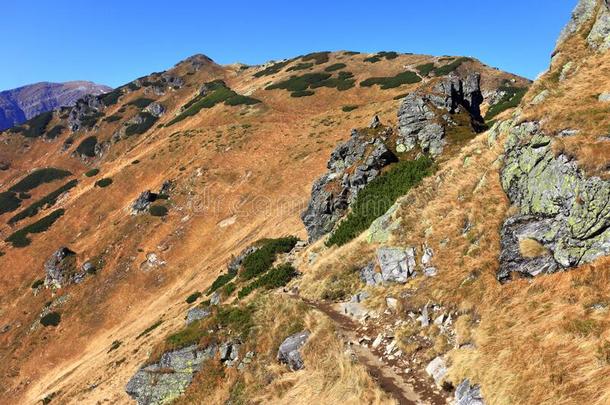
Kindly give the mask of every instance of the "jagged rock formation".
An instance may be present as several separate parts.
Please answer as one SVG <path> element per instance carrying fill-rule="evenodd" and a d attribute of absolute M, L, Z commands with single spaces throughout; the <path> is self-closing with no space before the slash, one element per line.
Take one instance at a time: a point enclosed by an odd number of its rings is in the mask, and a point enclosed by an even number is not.
<path fill-rule="evenodd" d="M 484 401 L 480 391 L 480 387 L 477 385 L 472 386 L 468 379 L 464 379 L 458 386 L 455 391 L 455 405 L 485 405 L 485 401 Z"/>
<path fill-rule="evenodd" d="M 507 280 L 513 271 L 532 276 L 544 272 L 551 272 L 583 264 L 610 253 L 610 182 L 594 177 L 589 178 L 565 155 L 555 156 L 551 148 L 551 138 L 544 134 L 538 122 L 526 122 L 511 129 L 506 145 L 505 163 L 501 175 L 502 185 L 512 203 L 519 206 L 522 215 L 505 221 L 502 235 L 503 250 L 498 275 L 499 280 Z M 515 250 L 515 243 L 527 238 L 536 241 L 546 248 L 553 259 L 543 257 L 525 258 Z"/>
<path fill-rule="evenodd" d="M 110 87 L 86 81 L 74 81 L 63 83 L 54 83 L 44 82 L 38 83 L 0 92 L 0 131 L 22 123 L 44 112 L 52 111 L 61 107 L 66 107 L 73 106 L 77 100 L 87 95 L 97 95 L 111 91 Z"/>
<path fill-rule="evenodd" d="M 192 308 L 187 311 L 186 321 L 186 325 L 188 325 L 195 321 L 203 319 L 211 315 L 211 310 L 208 308 L 194 307 L 196 308 Z"/>
<path fill-rule="evenodd" d="M 140 405 L 150 405 L 171 403 L 175 399 L 180 396 L 192 381 L 194 374 L 199 371 L 204 361 L 213 358 L 217 351 L 217 347 L 213 344 L 204 349 L 199 349 L 195 345 L 163 354 L 159 362 L 143 367 L 133 376 L 127 384 L 125 390 Z"/>
<path fill-rule="evenodd" d="M 45 281 L 45 286 L 55 288 L 60 288 L 74 281 L 73 279 L 76 274 L 76 253 L 66 247 L 62 247 L 55 251 L 45 263 L 44 268 L 46 274 Z"/>
<path fill-rule="evenodd" d="M 345 214 L 348 207 L 363 187 L 379 175 L 382 168 L 398 160 L 392 151 L 384 143 L 392 132 L 390 127 L 383 127 L 374 119 L 370 129 L 376 132 L 372 138 L 368 132 L 353 130 L 350 139 L 336 148 L 332 153 L 327 166 L 328 172 L 313 183 L 310 201 L 306 210 L 301 217 L 307 229 L 310 241 L 314 241 L 331 231 L 338 220 Z"/>
<path fill-rule="evenodd" d="M 377 258 L 381 271 L 381 276 L 384 282 L 389 282 L 406 283 L 409 277 L 413 277 L 415 275 L 416 267 L 415 248 L 402 248 L 382 247 L 377 252 Z"/>
<path fill-rule="evenodd" d="M 68 125 L 71 131 L 75 132 L 84 128 L 90 128 L 92 121 L 96 121 L 97 117 L 100 115 L 100 111 L 103 109 L 103 105 L 99 97 L 92 95 L 86 95 L 86 96 L 78 100 L 70 110 L 68 117 Z"/>
<path fill-rule="evenodd" d="M 472 127 L 476 131 L 481 131 L 484 127 L 483 120 L 479 109 L 483 99 L 480 87 L 480 73 L 473 73 L 464 80 L 453 74 L 436 85 L 431 93 L 414 92 L 405 97 L 398 111 L 398 135 L 396 150 L 400 152 L 408 152 L 418 147 L 424 152 L 436 156 L 440 155 L 446 142 L 446 127 L 458 125 L 452 120 L 451 115 L 463 112 L 470 114 Z"/>
<path fill-rule="evenodd" d="M 598 0 L 581 0 L 577 5 L 568 24 L 563 29 L 557 42 L 557 48 L 568 38 L 582 28 L 583 24 L 595 17 L 595 20 L 591 29 L 586 37 L 586 41 L 591 48 L 600 51 L 604 51 L 610 49 L 610 2 L 607 0 L 602 1 L 602 5 L 598 8 Z"/>
<path fill-rule="evenodd" d="M 304 366 L 300 351 L 301 347 L 305 344 L 310 334 L 308 331 L 303 331 L 288 337 L 283 341 L 278 350 L 277 359 L 282 363 L 286 364 L 294 371 L 302 369 Z"/>

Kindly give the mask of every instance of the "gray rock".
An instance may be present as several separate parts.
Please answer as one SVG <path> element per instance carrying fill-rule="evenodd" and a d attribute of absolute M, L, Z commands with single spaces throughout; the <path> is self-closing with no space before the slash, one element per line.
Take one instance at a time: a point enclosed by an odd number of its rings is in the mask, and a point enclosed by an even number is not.
<path fill-rule="evenodd" d="M 327 166 L 328 172 L 320 178 L 314 182 L 308 207 L 301 217 L 307 229 L 310 243 L 314 241 L 331 231 L 338 220 L 344 216 L 350 203 L 355 199 L 359 191 L 380 174 L 381 169 L 389 164 L 398 161 L 396 157 L 383 142 L 391 132 L 390 128 L 378 129 L 375 139 L 371 139 L 369 135 L 354 130 L 349 140 L 336 148 L 332 153 Z"/>
<path fill-rule="evenodd" d="M 204 319 L 204 318 L 208 317 L 211 313 L 211 312 L 210 308 L 206 308 L 197 307 L 193 308 L 192 308 L 187 311 L 186 320 L 186 325 L 188 325 L 198 320 Z"/>
<path fill-rule="evenodd" d="M 60 288 L 74 281 L 73 278 L 76 272 L 76 253 L 66 247 L 62 247 L 55 251 L 51 256 L 44 264 L 44 269 L 46 274 L 45 281 L 45 286 L 55 288 Z"/>
<path fill-rule="evenodd" d="M 610 102 L 610 92 L 603 92 L 598 96 L 598 100 L 601 102 Z"/>
<path fill-rule="evenodd" d="M 217 291 L 215 292 L 214 292 L 210 298 L 210 304 L 215 306 L 220 304 L 221 297 L 219 292 Z"/>
<path fill-rule="evenodd" d="M 572 16 L 569 22 L 563 29 L 558 39 L 556 47 L 558 47 L 562 43 L 570 36 L 580 29 L 583 23 L 592 18 L 595 13 L 595 9 L 597 5 L 597 0 L 580 0 L 576 7 L 572 12 Z"/>
<path fill-rule="evenodd" d="M 441 357 L 436 357 L 427 365 L 425 369 L 426 373 L 432 377 L 437 385 L 441 385 L 448 371 L 445 360 Z"/>
<path fill-rule="evenodd" d="M 145 190 L 147 191 L 142 192 L 134 202 L 131 207 L 132 215 L 136 215 L 147 211 L 150 206 L 152 202 L 156 201 L 158 195 L 154 193 L 149 190 Z"/>
<path fill-rule="evenodd" d="M 251 254 L 257 251 L 260 248 L 257 246 L 250 246 L 240 252 L 237 256 L 232 258 L 228 264 L 227 267 L 229 273 L 237 273 L 240 269 L 246 257 Z"/>
<path fill-rule="evenodd" d="M 171 180 L 167 180 L 162 183 L 158 193 L 160 195 L 166 196 L 169 196 L 174 186 L 174 182 Z"/>
<path fill-rule="evenodd" d="M 142 368 L 130 379 L 125 388 L 127 393 L 140 405 L 169 404 L 181 395 L 192 381 L 193 377 L 201 368 L 203 362 L 214 357 L 216 350 L 216 346 L 210 346 L 205 349 L 199 349 L 194 345 L 178 350 L 164 353 L 159 362 Z"/>
<path fill-rule="evenodd" d="M 146 107 L 145 107 L 143 111 L 147 112 L 156 117 L 159 117 L 163 115 L 165 111 L 165 109 L 160 103 L 154 102 L 150 104 Z"/>
<path fill-rule="evenodd" d="M 610 47 L 610 11 L 608 8 L 608 3 L 605 1 L 605 8 L 603 5 L 598 11 L 595 22 L 588 35 L 587 40 L 589 47 L 597 51 L 602 52 L 607 51 Z"/>
<path fill-rule="evenodd" d="M 221 344 L 219 349 L 219 353 L 220 361 L 224 363 L 225 365 L 229 367 L 233 366 L 239 357 L 239 344 L 232 342 L 226 342 Z"/>
<path fill-rule="evenodd" d="M 304 366 L 300 351 L 301 347 L 305 344 L 310 334 L 308 331 L 303 331 L 288 337 L 283 341 L 278 350 L 277 359 L 282 363 L 286 364 L 294 371 L 302 369 Z"/>
<path fill-rule="evenodd" d="M 374 129 L 378 128 L 381 124 L 380 120 L 378 116 L 379 115 L 375 115 L 372 120 L 369 126 L 369 128 Z"/>
<path fill-rule="evenodd" d="M 407 279 L 414 276 L 416 267 L 415 256 L 415 248 L 406 248 L 383 247 L 377 250 L 377 259 L 381 270 L 381 274 L 383 281 L 388 282 L 406 283 Z"/>
<path fill-rule="evenodd" d="M 477 385 L 472 386 L 468 379 L 464 379 L 458 386 L 455 391 L 455 405 L 485 405 L 483 398 L 480 391 L 480 387 Z"/>
<path fill-rule="evenodd" d="M 104 107 L 98 96 L 92 95 L 86 95 L 86 96 L 78 100 L 75 105 L 71 108 L 68 115 L 68 125 L 71 131 L 75 132 L 83 128 L 83 122 L 86 121 L 88 122 L 95 119 L 99 115 L 101 115 L 100 112 Z"/>
<path fill-rule="evenodd" d="M 360 270 L 360 279 L 367 285 L 378 285 L 383 283 L 383 278 L 381 273 L 375 271 L 375 263 L 370 263 Z"/>

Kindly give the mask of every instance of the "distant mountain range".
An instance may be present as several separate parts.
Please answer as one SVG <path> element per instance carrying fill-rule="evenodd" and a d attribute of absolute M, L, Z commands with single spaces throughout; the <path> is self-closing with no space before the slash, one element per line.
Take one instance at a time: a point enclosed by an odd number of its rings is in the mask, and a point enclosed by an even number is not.
<path fill-rule="evenodd" d="M 42 82 L 0 92 L 0 131 L 22 123 L 35 116 L 41 113 L 53 110 L 60 107 L 67 106 L 72 106 L 79 99 L 88 94 L 92 94 L 97 95 L 111 91 L 111 87 L 106 86 L 87 81 L 69 81 L 71 82 L 60 83 Z"/>

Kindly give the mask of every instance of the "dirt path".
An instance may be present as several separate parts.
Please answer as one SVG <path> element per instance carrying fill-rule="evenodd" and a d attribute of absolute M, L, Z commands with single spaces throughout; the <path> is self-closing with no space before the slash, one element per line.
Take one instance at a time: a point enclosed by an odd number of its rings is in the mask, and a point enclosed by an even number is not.
<path fill-rule="evenodd" d="M 386 361 L 373 349 L 359 343 L 361 338 L 358 334 L 359 323 L 353 319 L 339 312 L 330 304 L 310 301 L 292 294 L 292 299 L 300 299 L 311 307 L 327 315 L 336 325 L 341 336 L 350 346 L 360 363 L 364 365 L 369 373 L 382 389 L 394 397 L 400 405 L 411 405 L 416 404 L 443 405 L 448 403 L 447 397 L 432 388 L 428 377 L 413 370 L 398 372 L 396 365 Z"/>

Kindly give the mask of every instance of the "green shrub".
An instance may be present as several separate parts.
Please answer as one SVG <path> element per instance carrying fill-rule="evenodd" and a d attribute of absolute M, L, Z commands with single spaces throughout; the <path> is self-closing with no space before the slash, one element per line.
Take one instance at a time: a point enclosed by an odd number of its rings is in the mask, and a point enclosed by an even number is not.
<path fill-rule="evenodd" d="M 130 124 L 125 128 L 125 136 L 131 136 L 144 133 L 152 127 L 158 119 L 158 118 L 147 112 L 143 112 L 138 115 L 142 118 L 142 122 L 138 123 Z"/>
<path fill-rule="evenodd" d="M 275 74 L 282 70 L 287 65 L 293 61 L 291 60 L 288 61 L 280 62 L 275 63 L 268 67 L 254 74 L 254 76 L 258 78 L 261 77 Z"/>
<path fill-rule="evenodd" d="M 93 168 L 85 173 L 85 176 L 88 177 L 92 177 L 97 175 L 101 171 L 97 168 Z"/>
<path fill-rule="evenodd" d="M 356 105 L 346 105 L 342 107 L 342 111 L 345 112 L 350 112 L 358 108 L 358 106 Z"/>
<path fill-rule="evenodd" d="M 58 137 L 62 132 L 65 128 L 65 127 L 61 125 L 57 125 L 55 126 L 45 134 L 45 137 L 49 139 L 54 139 Z"/>
<path fill-rule="evenodd" d="M 202 293 L 198 291 L 196 291 L 188 296 L 185 301 L 187 304 L 191 304 L 193 303 L 202 296 Z"/>
<path fill-rule="evenodd" d="M 122 88 L 118 88 L 108 93 L 104 94 L 100 96 L 100 101 L 106 106 L 110 106 L 116 104 L 122 94 Z"/>
<path fill-rule="evenodd" d="M 424 77 L 424 76 L 428 76 L 431 71 L 434 70 L 435 66 L 434 63 L 428 63 L 424 64 L 416 66 L 416 68 L 421 76 Z"/>
<path fill-rule="evenodd" d="M 145 108 L 146 107 L 151 104 L 154 100 L 147 98 L 142 97 L 134 100 L 126 104 L 129 105 L 135 106 L 141 109 Z"/>
<path fill-rule="evenodd" d="M 306 97 L 311 96 L 315 94 L 315 92 L 310 90 L 302 90 L 304 91 L 299 91 L 293 92 L 289 95 L 292 97 L 298 98 L 302 97 Z"/>
<path fill-rule="evenodd" d="M 244 105 L 251 105 L 260 103 L 260 100 L 238 94 L 226 86 L 224 82 L 220 80 L 206 83 L 209 91 L 204 94 L 198 95 L 183 106 L 183 111 L 177 116 L 166 124 L 166 127 L 174 124 L 186 118 L 197 114 L 202 108 L 212 108 L 217 104 L 223 102 L 227 105 L 231 106 Z"/>
<path fill-rule="evenodd" d="M 305 62 L 308 61 L 313 60 L 315 63 L 317 65 L 325 63 L 329 61 L 329 56 L 330 52 L 326 51 L 322 51 L 324 52 L 317 52 L 308 54 L 302 57 L 301 60 Z"/>
<path fill-rule="evenodd" d="M 54 327 L 59 325 L 61 319 L 61 315 L 57 312 L 50 312 L 41 318 L 40 321 L 41 324 L 46 327 L 50 326 L 54 326 Z"/>
<path fill-rule="evenodd" d="M 331 74 L 323 73 L 307 73 L 300 76 L 293 76 L 288 79 L 278 83 L 273 84 L 267 87 L 266 90 L 280 89 L 284 89 L 293 92 L 306 90 L 310 85 L 327 79 L 331 77 Z"/>
<path fill-rule="evenodd" d="M 28 193 L 24 192 L 20 192 L 18 195 L 18 198 L 22 200 L 30 199 L 31 197 L 32 196 Z"/>
<path fill-rule="evenodd" d="M 29 245 L 31 241 L 28 237 L 29 234 L 34 233 L 41 233 L 47 230 L 51 226 L 65 213 L 65 209 L 58 209 L 48 215 L 33 223 L 13 233 L 5 239 L 5 241 L 11 243 L 13 247 L 24 247 Z"/>
<path fill-rule="evenodd" d="M 244 337 L 248 334 L 253 325 L 252 315 L 255 309 L 251 306 L 239 307 L 236 306 L 232 307 L 221 307 L 216 315 L 215 320 L 218 324 L 224 328 L 230 328 Z"/>
<path fill-rule="evenodd" d="M 315 64 L 311 63 L 299 63 L 290 67 L 286 70 L 287 72 L 292 71 L 305 70 L 311 68 Z"/>
<path fill-rule="evenodd" d="M 234 292 L 237 287 L 236 286 L 233 282 L 230 282 L 223 287 L 223 292 L 224 296 L 229 296 Z"/>
<path fill-rule="evenodd" d="M 20 207 L 21 201 L 17 196 L 15 192 L 8 191 L 6 192 L 0 192 L 0 215 L 7 212 L 11 212 Z"/>
<path fill-rule="evenodd" d="M 279 253 L 286 253 L 292 250 L 298 241 L 298 238 L 291 236 L 277 239 L 266 239 L 258 242 L 260 243 L 259 249 L 245 257 L 243 261 L 243 270 L 239 277 L 246 280 L 251 279 L 265 272 L 270 269 Z"/>
<path fill-rule="evenodd" d="M 298 274 L 292 265 L 286 263 L 270 270 L 242 289 L 238 293 L 238 298 L 242 298 L 248 295 L 254 290 L 259 288 L 272 289 L 284 286 L 293 278 Z"/>
<path fill-rule="evenodd" d="M 473 60 L 470 58 L 462 57 L 456 59 L 452 62 L 446 65 L 440 67 L 433 70 L 435 76 L 443 76 L 448 74 L 454 71 L 458 68 L 464 63 Z"/>
<path fill-rule="evenodd" d="M 385 58 L 387 60 L 391 60 L 396 58 L 399 56 L 397 52 L 392 51 L 388 52 L 384 51 L 382 51 L 370 57 L 364 59 L 365 62 L 374 63 L 378 63 L 381 59 Z"/>
<path fill-rule="evenodd" d="M 365 62 L 374 63 L 376 63 L 380 61 L 381 60 L 380 58 L 376 56 L 371 56 L 373 57 L 368 57 L 364 59 Z"/>
<path fill-rule="evenodd" d="M 46 207 L 50 207 L 54 205 L 59 197 L 64 193 L 75 187 L 79 182 L 76 180 L 72 180 L 67 183 L 33 203 L 23 210 L 8 220 L 8 224 L 13 224 L 21 220 L 26 218 L 35 216 L 39 212 Z"/>
<path fill-rule="evenodd" d="M 332 72 L 343 69 L 344 68 L 347 66 L 345 63 L 336 63 L 331 65 L 330 65 L 324 69 L 327 72 Z"/>
<path fill-rule="evenodd" d="M 159 320 L 157 321 L 148 327 L 137 336 L 136 339 L 138 339 L 147 335 L 162 324 L 164 322 L 161 320 Z"/>
<path fill-rule="evenodd" d="M 159 217 L 163 217 L 167 215 L 168 211 L 168 210 L 165 206 L 157 204 L 153 205 L 151 205 L 149 209 L 151 215 L 154 216 Z"/>
<path fill-rule="evenodd" d="M 107 353 L 109 353 L 117 349 L 121 346 L 122 342 L 118 340 L 114 340 L 111 345 Z"/>
<path fill-rule="evenodd" d="M 198 344 L 203 337 L 208 335 L 208 330 L 200 327 L 200 322 L 197 321 L 190 324 L 186 327 L 178 332 L 170 335 L 166 338 L 166 343 L 169 347 L 170 350 L 175 350 L 195 344 Z"/>
<path fill-rule="evenodd" d="M 209 294 L 215 291 L 230 282 L 237 275 L 237 271 L 228 271 L 228 272 L 217 277 L 216 279 L 212 284 L 207 291 L 208 295 Z"/>
<path fill-rule="evenodd" d="M 311 84 L 310 87 L 313 88 L 324 87 L 335 88 L 340 91 L 344 91 L 354 87 L 355 81 L 351 72 L 341 71 L 336 78 L 329 78 L 316 83 Z"/>
<path fill-rule="evenodd" d="M 99 118 L 103 116 L 103 113 L 94 111 L 90 111 L 88 114 L 81 118 L 80 122 L 82 127 L 88 129 L 90 129 L 94 127 L 97 123 L 99 119 Z"/>
<path fill-rule="evenodd" d="M 42 136 L 48 124 L 51 120 L 53 116 L 53 112 L 45 112 L 32 118 L 26 122 L 27 128 L 22 132 L 23 136 L 30 138 L 34 138 Z"/>
<path fill-rule="evenodd" d="M 68 171 L 54 168 L 44 168 L 33 171 L 13 186 L 9 188 L 9 191 L 18 192 L 26 192 L 36 188 L 40 185 L 45 183 L 49 183 L 55 180 L 61 179 L 71 175 L 72 173 Z"/>
<path fill-rule="evenodd" d="M 139 164 L 141 162 L 137 159 L 135 160 L 134 160 L 130 163 L 133 165 Z"/>
<path fill-rule="evenodd" d="M 499 101 L 499 102 L 490 107 L 485 116 L 485 120 L 488 121 L 492 119 L 496 116 L 505 111 L 511 108 L 515 108 L 518 106 L 528 90 L 528 88 L 506 87 L 500 87 L 498 90 L 507 92 Z"/>
<path fill-rule="evenodd" d="M 382 215 L 393 205 L 397 198 L 405 194 L 413 187 L 432 172 L 432 160 L 425 156 L 413 161 L 404 161 L 396 164 L 386 173 L 378 177 L 365 186 L 358 194 L 347 217 L 337 226 L 326 243 L 328 246 L 345 244 L 367 229 L 375 219 Z"/>
<path fill-rule="evenodd" d="M 45 280 L 43 279 L 38 279 L 34 281 L 31 286 L 31 289 L 37 289 L 43 286 Z"/>
<path fill-rule="evenodd" d="M 113 182 L 111 178 L 103 178 L 95 182 L 95 186 L 97 187 L 104 188 L 112 184 L 112 182 Z"/>
<path fill-rule="evenodd" d="M 77 153 L 82 156 L 91 157 L 89 158 L 95 157 L 95 147 L 97 144 L 97 138 L 94 136 L 89 136 L 80 143 L 76 149 Z"/>
<path fill-rule="evenodd" d="M 345 51 L 344 54 L 350 56 L 358 55 L 362 52 L 354 51 Z"/>
<path fill-rule="evenodd" d="M 122 119 L 123 118 L 122 115 L 118 114 L 113 114 L 113 115 L 106 117 L 103 121 L 110 123 L 118 121 Z"/>
<path fill-rule="evenodd" d="M 372 77 L 361 82 L 360 86 L 364 87 L 368 87 L 372 86 L 376 84 L 380 85 L 380 89 L 389 89 L 398 87 L 404 84 L 411 84 L 420 82 L 422 79 L 415 73 L 410 71 L 406 71 L 391 77 Z"/>

